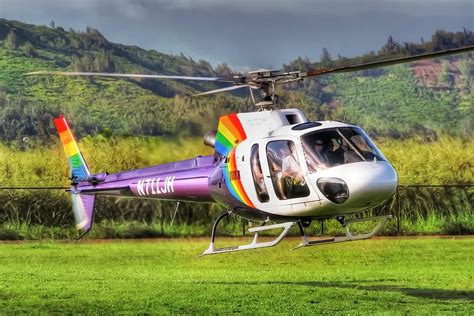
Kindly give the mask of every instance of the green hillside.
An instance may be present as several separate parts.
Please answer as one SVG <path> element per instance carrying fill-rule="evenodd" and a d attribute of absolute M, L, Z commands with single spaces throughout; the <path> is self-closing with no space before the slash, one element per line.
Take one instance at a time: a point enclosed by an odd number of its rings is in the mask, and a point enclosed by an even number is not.
<path fill-rule="evenodd" d="M 0 20 L 0 139 L 8 141 L 17 141 L 26 136 L 38 137 L 45 141 L 54 132 L 51 125 L 53 116 L 63 113 L 73 122 L 77 135 L 83 135 L 97 132 L 142 135 L 174 134 L 186 127 L 187 133 L 193 133 L 195 127 L 205 125 L 196 132 L 202 133 L 204 128 L 214 128 L 208 124 L 200 124 L 208 122 L 207 116 L 216 117 L 215 112 L 223 113 L 237 109 L 244 102 L 240 99 L 230 96 L 199 100 L 182 97 L 192 93 L 215 87 L 211 85 L 172 81 L 142 80 L 118 80 L 91 78 L 35 77 L 24 77 L 24 72 L 40 70 L 114 71 L 118 72 L 176 74 L 203 76 L 216 75 L 215 70 L 205 61 L 196 62 L 183 56 L 171 56 L 130 46 L 109 43 L 98 31 L 88 28 L 86 32 L 67 32 L 60 28 L 53 29 L 43 26 L 34 26 L 4 20 Z M 219 68 L 225 72 L 225 65 Z M 203 118 L 199 117 L 201 113 L 205 114 Z"/>
<path fill-rule="evenodd" d="M 151 135 L 174 134 L 201 135 L 214 128 L 219 115 L 233 111 L 251 110 L 248 100 L 236 95 L 228 94 L 199 98 L 187 97 L 192 93 L 217 87 L 213 84 L 165 80 L 123 80 L 95 78 L 25 77 L 24 72 L 39 70 L 66 70 L 172 74 L 201 76 L 228 75 L 232 71 L 224 64 L 214 67 L 204 60 L 196 61 L 183 55 L 173 56 L 137 47 L 111 43 L 98 31 L 89 27 L 83 32 L 31 25 L 0 19 L 0 140 L 16 144 L 28 137 L 32 143 L 48 141 L 53 133 L 52 118 L 62 112 L 70 119 L 78 136 L 96 133 L 122 135 Z M 474 69 L 472 59 L 466 54 L 443 60 L 443 68 L 434 86 L 425 86 L 422 79 L 415 77 L 410 66 L 397 66 L 352 74 L 335 75 L 308 80 L 303 84 L 281 89 L 282 107 L 299 107 L 312 119 L 339 119 L 359 124 L 373 134 L 400 137 L 416 134 L 435 135 L 439 132 L 466 136 L 472 135 L 474 111 L 472 90 Z M 326 51 L 319 63 L 315 64 L 304 58 L 295 59 L 288 67 L 294 70 L 352 64 L 403 55 L 474 44 L 474 35 L 469 30 L 453 33 L 437 31 L 430 42 L 419 44 L 407 43 L 402 47 L 392 39 L 376 54 L 372 52 L 360 57 L 349 59 L 340 56 L 333 61 Z"/>
<path fill-rule="evenodd" d="M 466 137 L 472 137 L 474 129 L 474 97 L 473 88 L 474 69 L 473 52 L 449 57 L 427 60 L 409 64 L 392 66 L 345 74 L 339 74 L 307 80 L 302 84 L 290 87 L 295 91 L 303 92 L 306 98 L 318 104 L 316 112 L 320 118 L 345 120 L 362 126 L 376 135 L 384 135 L 396 138 L 411 136 L 415 134 L 427 136 L 431 138 L 436 137 L 439 132 Z M 306 69 L 323 67 L 330 68 L 383 60 L 455 48 L 474 44 L 474 33 L 466 30 L 462 32 L 450 33 L 439 30 L 433 34 L 431 42 L 398 44 L 390 36 L 387 42 L 377 53 L 371 52 L 362 56 L 349 59 L 339 56 L 332 60 L 327 51 L 323 51 L 320 63 L 312 63 L 306 58 L 299 58 L 284 67 L 288 69 Z"/>
<path fill-rule="evenodd" d="M 468 136 L 472 135 L 474 126 L 473 122 L 474 114 L 472 83 L 472 75 L 466 78 L 462 88 L 454 88 L 443 90 L 432 89 L 421 86 L 417 83 L 409 66 L 400 65 L 391 67 L 388 74 L 380 77 L 345 75 L 337 75 L 332 78 L 331 86 L 338 102 L 343 105 L 342 109 L 350 120 L 359 124 L 368 130 L 396 137 L 400 137 L 414 132 L 432 136 L 434 131 L 443 131 L 450 134 Z"/>

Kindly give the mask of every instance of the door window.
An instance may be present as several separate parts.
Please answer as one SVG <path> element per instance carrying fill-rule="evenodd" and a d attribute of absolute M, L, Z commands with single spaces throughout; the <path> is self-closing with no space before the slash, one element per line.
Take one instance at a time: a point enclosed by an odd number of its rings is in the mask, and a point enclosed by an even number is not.
<path fill-rule="evenodd" d="M 298 157 L 295 144 L 291 141 L 287 140 L 281 140 L 277 141 L 268 142 L 267 149 L 267 158 L 269 166 L 271 178 L 276 195 L 281 200 L 304 197 L 308 196 L 310 192 L 305 180 L 304 176 Z"/>
<path fill-rule="evenodd" d="M 257 196 L 258 200 L 263 203 L 264 202 L 268 202 L 269 198 L 268 192 L 265 184 L 264 177 L 261 166 L 259 154 L 259 147 L 256 143 L 251 150 L 250 160 L 252 175 Z"/>

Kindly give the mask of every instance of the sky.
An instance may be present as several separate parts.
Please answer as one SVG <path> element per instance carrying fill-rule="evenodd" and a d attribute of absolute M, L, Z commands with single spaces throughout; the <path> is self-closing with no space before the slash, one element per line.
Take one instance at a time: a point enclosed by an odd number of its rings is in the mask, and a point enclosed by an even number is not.
<path fill-rule="evenodd" d="M 182 53 L 196 60 L 204 59 L 215 65 L 225 62 L 234 69 L 243 70 L 262 68 L 278 69 L 284 64 L 299 56 L 307 56 L 313 61 L 318 61 L 323 48 L 327 48 L 331 55 L 335 57 L 339 54 L 348 57 L 360 55 L 372 50 L 379 50 L 390 34 L 399 42 L 419 42 L 422 37 L 427 41 L 435 30 L 461 31 L 464 27 L 474 31 L 474 0 L 255 0 L 0 0 L 0 18 L 13 19 L 32 24 L 49 25 L 51 20 L 66 29 L 84 30 L 88 26 L 98 29 L 109 40 L 113 42 L 134 45 L 167 53 L 177 54 Z"/>

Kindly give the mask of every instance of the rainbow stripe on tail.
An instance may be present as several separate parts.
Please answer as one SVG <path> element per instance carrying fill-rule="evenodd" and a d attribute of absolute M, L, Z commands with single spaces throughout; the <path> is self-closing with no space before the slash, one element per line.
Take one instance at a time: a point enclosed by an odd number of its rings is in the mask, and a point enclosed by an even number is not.
<path fill-rule="evenodd" d="M 67 157 L 71 174 L 71 179 L 73 184 L 71 187 L 71 194 L 73 210 L 77 229 L 80 229 L 84 231 L 83 235 L 91 229 L 94 211 L 95 195 L 80 194 L 75 184 L 79 181 L 88 180 L 90 172 L 76 142 L 73 134 L 66 119 L 62 115 L 54 120 L 54 123 L 58 132 L 62 144 Z"/>
<path fill-rule="evenodd" d="M 86 180 L 90 175 L 89 170 L 76 142 L 73 134 L 66 119 L 62 115 L 54 120 L 54 123 L 59 134 L 60 139 L 67 157 L 71 173 L 71 179 L 79 181 L 82 180 Z"/>

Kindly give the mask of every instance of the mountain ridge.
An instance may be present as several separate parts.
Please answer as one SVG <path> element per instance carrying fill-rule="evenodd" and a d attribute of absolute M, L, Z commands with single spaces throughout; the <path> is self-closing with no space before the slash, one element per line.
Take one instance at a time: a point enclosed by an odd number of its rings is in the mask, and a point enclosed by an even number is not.
<path fill-rule="evenodd" d="M 177 81 L 151 80 L 120 80 L 100 78 L 23 77 L 24 72 L 39 70 L 64 70 L 151 73 L 196 76 L 230 75 L 233 71 L 224 63 L 214 68 L 205 60 L 194 61 L 191 57 L 168 55 L 152 50 L 145 50 L 136 46 L 111 43 L 98 31 L 89 27 L 83 32 L 34 25 L 0 19 L 0 138 L 4 141 L 18 141 L 26 136 L 46 140 L 54 133 L 51 118 L 60 113 L 67 115 L 77 126 L 77 134 L 81 136 L 108 131 L 116 135 L 202 134 L 215 127 L 218 116 L 226 113 L 251 110 L 248 100 L 231 94 L 197 99 L 185 96 L 195 92 L 215 88 L 215 84 Z M 374 134 L 402 137 L 415 133 L 431 131 L 471 136 L 474 112 L 472 98 L 472 59 L 465 57 L 450 57 L 438 62 L 426 62 L 424 66 L 397 66 L 377 69 L 351 74 L 342 74 L 307 80 L 302 84 L 289 86 L 280 90 L 282 104 L 303 109 L 310 119 L 347 119 L 364 127 Z M 370 52 L 363 56 L 349 59 L 340 56 L 334 61 L 325 53 L 318 64 L 303 58 L 298 58 L 283 67 L 298 70 L 374 60 L 432 49 L 447 48 L 474 40 L 472 31 L 450 33 L 439 30 L 435 32 L 431 42 L 399 44 L 390 37 L 378 54 Z M 427 81 L 421 69 L 431 69 Z M 444 115 L 449 109 L 454 115 Z M 441 79 L 445 81 L 442 86 L 438 83 Z M 460 71 L 454 74 L 453 67 Z"/>

